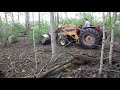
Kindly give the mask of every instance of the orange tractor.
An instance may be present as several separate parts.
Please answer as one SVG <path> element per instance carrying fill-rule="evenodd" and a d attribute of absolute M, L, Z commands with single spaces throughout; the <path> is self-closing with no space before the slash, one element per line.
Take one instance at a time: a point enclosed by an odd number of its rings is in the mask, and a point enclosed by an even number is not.
<path fill-rule="evenodd" d="M 96 48 L 96 46 L 100 45 L 102 41 L 103 33 L 99 26 L 94 26 L 83 28 L 82 27 L 82 26 L 77 27 L 71 26 L 73 27 L 67 26 L 62 26 L 60 25 L 56 31 L 56 38 L 59 44 L 63 46 L 69 43 L 69 42 L 73 42 L 74 43 L 79 42 L 80 46 L 82 46 L 84 48 L 93 49 L 91 48 Z M 46 35 L 43 35 L 42 42 L 43 45 L 45 45 L 45 42 L 48 40 L 50 43 L 50 34 L 46 34 L 47 39 L 45 40 L 44 36 Z M 105 32 L 105 36 L 107 39 L 107 35 Z"/>

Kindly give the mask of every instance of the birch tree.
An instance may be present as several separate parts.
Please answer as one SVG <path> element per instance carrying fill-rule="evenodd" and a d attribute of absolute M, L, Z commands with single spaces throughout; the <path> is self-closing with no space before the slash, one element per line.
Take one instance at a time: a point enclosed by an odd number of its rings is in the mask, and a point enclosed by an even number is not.
<path fill-rule="evenodd" d="M 115 24 L 117 16 L 117 12 L 114 12 L 113 15 L 112 27 L 111 34 L 111 40 L 110 45 L 109 58 L 109 64 L 112 65 L 112 57 L 113 51 L 114 39 L 114 32 Z"/>
<path fill-rule="evenodd" d="M 59 12 L 57 12 L 57 27 L 59 24 Z"/>
<path fill-rule="evenodd" d="M 36 65 L 35 64 L 35 69 L 37 69 L 37 61 L 36 48 L 35 41 L 35 37 L 34 32 L 35 34 L 34 29 L 34 12 L 32 13 L 32 17 L 33 21 L 32 19 L 33 23 L 33 39 L 34 51 L 35 59 L 35 63 Z"/>
<path fill-rule="evenodd" d="M 13 25 L 14 25 L 14 17 L 13 12 L 11 12 L 11 16 Z"/>
<path fill-rule="evenodd" d="M 40 29 L 40 12 L 38 12 L 38 25 Z"/>
<path fill-rule="evenodd" d="M 1 16 L 0 17 L 0 21 L 2 21 Z"/>
<path fill-rule="evenodd" d="M 65 13 L 65 18 L 67 19 L 68 18 L 67 13 L 66 11 Z"/>
<path fill-rule="evenodd" d="M 67 12 L 65 12 L 65 15 L 66 23 L 68 23 L 68 19 Z"/>
<path fill-rule="evenodd" d="M 51 35 L 51 41 L 52 53 L 52 58 L 53 58 L 56 52 L 56 38 L 55 29 L 54 20 L 54 16 L 53 12 L 50 12 L 50 23 Z"/>
<path fill-rule="evenodd" d="M 59 23 L 59 13 L 58 12 L 54 13 L 54 15 L 55 27 L 57 27 Z"/>
<path fill-rule="evenodd" d="M 29 12 L 25 12 L 25 26 L 27 33 L 30 29 L 30 23 Z"/>
<path fill-rule="evenodd" d="M 111 12 L 108 12 L 109 18 L 109 23 L 111 26 Z"/>
<path fill-rule="evenodd" d="M 8 25 L 8 23 L 7 12 L 4 12 L 5 16 L 5 20 Z"/>
<path fill-rule="evenodd" d="M 102 44 L 101 53 L 100 62 L 99 75 L 101 75 L 103 66 L 103 57 L 104 51 L 105 39 L 105 15 L 103 11 L 103 33 Z"/>
<path fill-rule="evenodd" d="M 18 23 L 20 23 L 19 19 L 20 15 L 18 11 Z"/>

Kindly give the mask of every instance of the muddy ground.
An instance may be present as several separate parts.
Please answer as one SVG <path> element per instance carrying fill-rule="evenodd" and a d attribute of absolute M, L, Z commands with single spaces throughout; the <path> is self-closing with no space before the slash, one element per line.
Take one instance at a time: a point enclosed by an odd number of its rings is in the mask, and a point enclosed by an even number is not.
<path fill-rule="evenodd" d="M 57 65 L 59 65 L 72 59 L 71 55 L 70 55 L 66 53 L 71 53 L 72 55 L 77 54 L 77 55 L 81 54 L 85 54 L 89 56 L 91 56 L 95 58 L 100 58 L 101 47 L 99 47 L 96 49 L 84 49 L 79 46 L 79 44 L 67 46 L 61 50 L 62 47 L 62 46 L 57 45 L 57 51 L 62 50 L 57 54 L 57 58 L 52 61 L 51 60 L 51 45 L 40 45 L 42 44 L 36 45 L 37 53 L 37 61 L 38 67 L 36 71 L 35 66 L 35 58 L 34 53 L 33 44 L 29 42 L 29 40 L 25 37 L 21 37 L 20 39 L 19 37 L 19 42 L 15 43 L 3 48 L 0 48 L 0 70 L 5 74 L 5 78 L 34 78 L 35 73 L 38 74 L 38 73 L 41 74 L 46 71 L 52 68 Z M 101 61 L 97 60 L 99 61 L 86 63 L 79 65 L 74 65 L 67 69 L 52 76 L 47 77 L 50 78 L 96 78 L 98 77 L 99 67 L 99 62 Z M 104 66 L 101 78 L 120 78 L 120 51 L 120 40 L 119 38 L 115 38 L 114 49 L 115 50 L 113 53 L 113 65 L 111 66 L 108 65 L 108 60 L 105 60 L 104 62 Z M 109 42 L 107 40 L 105 47 L 108 48 L 108 49 L 105 49 L 105 53 L 104 58 L 106 58 L 108 57 L 109 49 Z M 46 65 L 48 67 L 44 68 L 41 72 L 41 69 Z"/>

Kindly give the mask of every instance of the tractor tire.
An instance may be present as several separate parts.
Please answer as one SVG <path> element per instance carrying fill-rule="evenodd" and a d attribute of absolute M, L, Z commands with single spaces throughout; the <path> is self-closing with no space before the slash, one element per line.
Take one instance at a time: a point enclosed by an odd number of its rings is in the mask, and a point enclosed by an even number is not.
<path fill-rule="evenodd" d="M 61 46 L 66 46 L 64 45 L 68 44 L 68 39 L 66 37 L 62 37 L 58 39 L 58 41 Z"/>
<path fill-rule="evenodd" d="M 80 35 L 79 42 L 82 47 L 88 49 L 92 49 L 96 48 L 99 43 L 100 39 L 100 35 L 99 34 L 96 30 L 89 28 L 85 29 L 84 29 L 80 31 Z"/>

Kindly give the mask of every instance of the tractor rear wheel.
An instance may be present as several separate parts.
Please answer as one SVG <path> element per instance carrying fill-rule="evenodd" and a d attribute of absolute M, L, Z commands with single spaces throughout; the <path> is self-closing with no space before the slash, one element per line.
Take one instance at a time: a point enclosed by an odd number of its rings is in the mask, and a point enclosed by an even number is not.
<path fill-rule="evenodd" d="M 84 48 L 91 49 L 96 48 L 96 47 L 99 43 L 100 39 L 100 35 L 99 34 L 96 30 L 89 28 L 85 29 L 84 29 L 80 31 L 80 36 L 79 41 L 80 45 Z"/>

